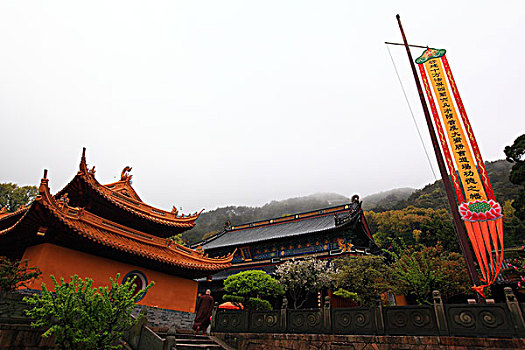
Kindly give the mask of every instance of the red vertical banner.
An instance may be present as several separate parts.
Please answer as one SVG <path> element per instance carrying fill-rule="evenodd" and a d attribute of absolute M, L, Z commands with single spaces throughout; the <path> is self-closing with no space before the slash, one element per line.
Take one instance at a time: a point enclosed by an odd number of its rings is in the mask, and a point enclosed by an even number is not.
<path fill-rule="evenodd" d="M 416 61 L 418 65 L 432 113 L 443 153 L 459 204 L 459 211 L 463 220 L 482 275 L 480 286 L 473 286 L 474 290 L 482 295 L 484 288 L 494 283 L 500 271 L 503 260 L 503 249 L 502 212 L 500 204 L 496 201 L 481 155 L 449 65 L 445 55 L 446 51 L 428 48 Z"/>

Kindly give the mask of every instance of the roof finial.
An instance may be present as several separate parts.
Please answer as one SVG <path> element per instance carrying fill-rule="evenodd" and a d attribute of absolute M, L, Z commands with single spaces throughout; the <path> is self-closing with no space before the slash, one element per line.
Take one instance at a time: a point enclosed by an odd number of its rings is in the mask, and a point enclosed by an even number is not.
<path fill-rule="evenodd" d="M 87 172 L 87 168 L 86 153 L 86 147 L 83 147 L 82 155 L 80 164 L 79 169 L 80 167 L 80 171 L 79 173 L 83 172 Z"/>
<path fill-rule="evenodd" d="M 48 171 L 49 170 L 45 169 L 44 170 L 43 178 L 46 179 L 47 179 L 47 175 Z"/>

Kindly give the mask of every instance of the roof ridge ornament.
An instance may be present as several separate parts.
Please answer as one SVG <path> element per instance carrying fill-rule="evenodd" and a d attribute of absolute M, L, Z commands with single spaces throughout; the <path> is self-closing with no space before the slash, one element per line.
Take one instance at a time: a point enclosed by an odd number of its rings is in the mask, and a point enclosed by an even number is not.
<path fill-rule="evenodd" d="M 79 172 L 83 172 L 87 169 L 86 152 L 86 147 L 83 147 L 83 148 L 80 165 L 79 166 Z"/>
<path fill-rule="evenodd" d="M 132 177 L 133 176 L 128 173 L 132 170 L 132 167 L 127 166 L 122 170 L 121 175 L 121 181 L 129 182 L 130 181 Z"/>

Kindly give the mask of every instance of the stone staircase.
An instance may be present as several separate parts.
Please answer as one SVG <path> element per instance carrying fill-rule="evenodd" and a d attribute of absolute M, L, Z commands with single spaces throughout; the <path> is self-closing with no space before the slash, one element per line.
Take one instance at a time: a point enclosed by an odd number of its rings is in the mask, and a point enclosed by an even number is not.
<path fill-rule="evenodd" d="M 176 335 L 176 343 L 173 349 L 180 350 L 224 350 L 225 348 L 218 343 L 213 339 L 207 336 L 190 334 L 180 334 L 180 333 Z"/>

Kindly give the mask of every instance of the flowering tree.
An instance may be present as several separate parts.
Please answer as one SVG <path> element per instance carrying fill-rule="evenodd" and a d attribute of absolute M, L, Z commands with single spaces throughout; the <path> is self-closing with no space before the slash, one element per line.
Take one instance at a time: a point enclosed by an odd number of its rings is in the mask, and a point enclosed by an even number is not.
<path fill-rule="evenodd" d="M 286 262 L 279 266 L 275 272 L 276 277 L 278 281 L 284 288 L 291 298 L 295 309 L 302 307 L 310 294 L 316 293 L 326 287 L 330 287 L 332 283 L 332 275 L 335 271 L 325 262 L 313 258 L 296 261 L 291 260 Z"/>
<path fill-rule="evenodd" d="M 508 267 L 502 270 L 503 277 L 509 281 L 513 282 L 517 282 L 517 293 L 525 293 L 525 258 L 523 255 L 523 251 L 525 251 L 525 246 L 522 246 L 520 251 L 513 252 L 509 254 L 509 258 L 506 262 Z"/>

